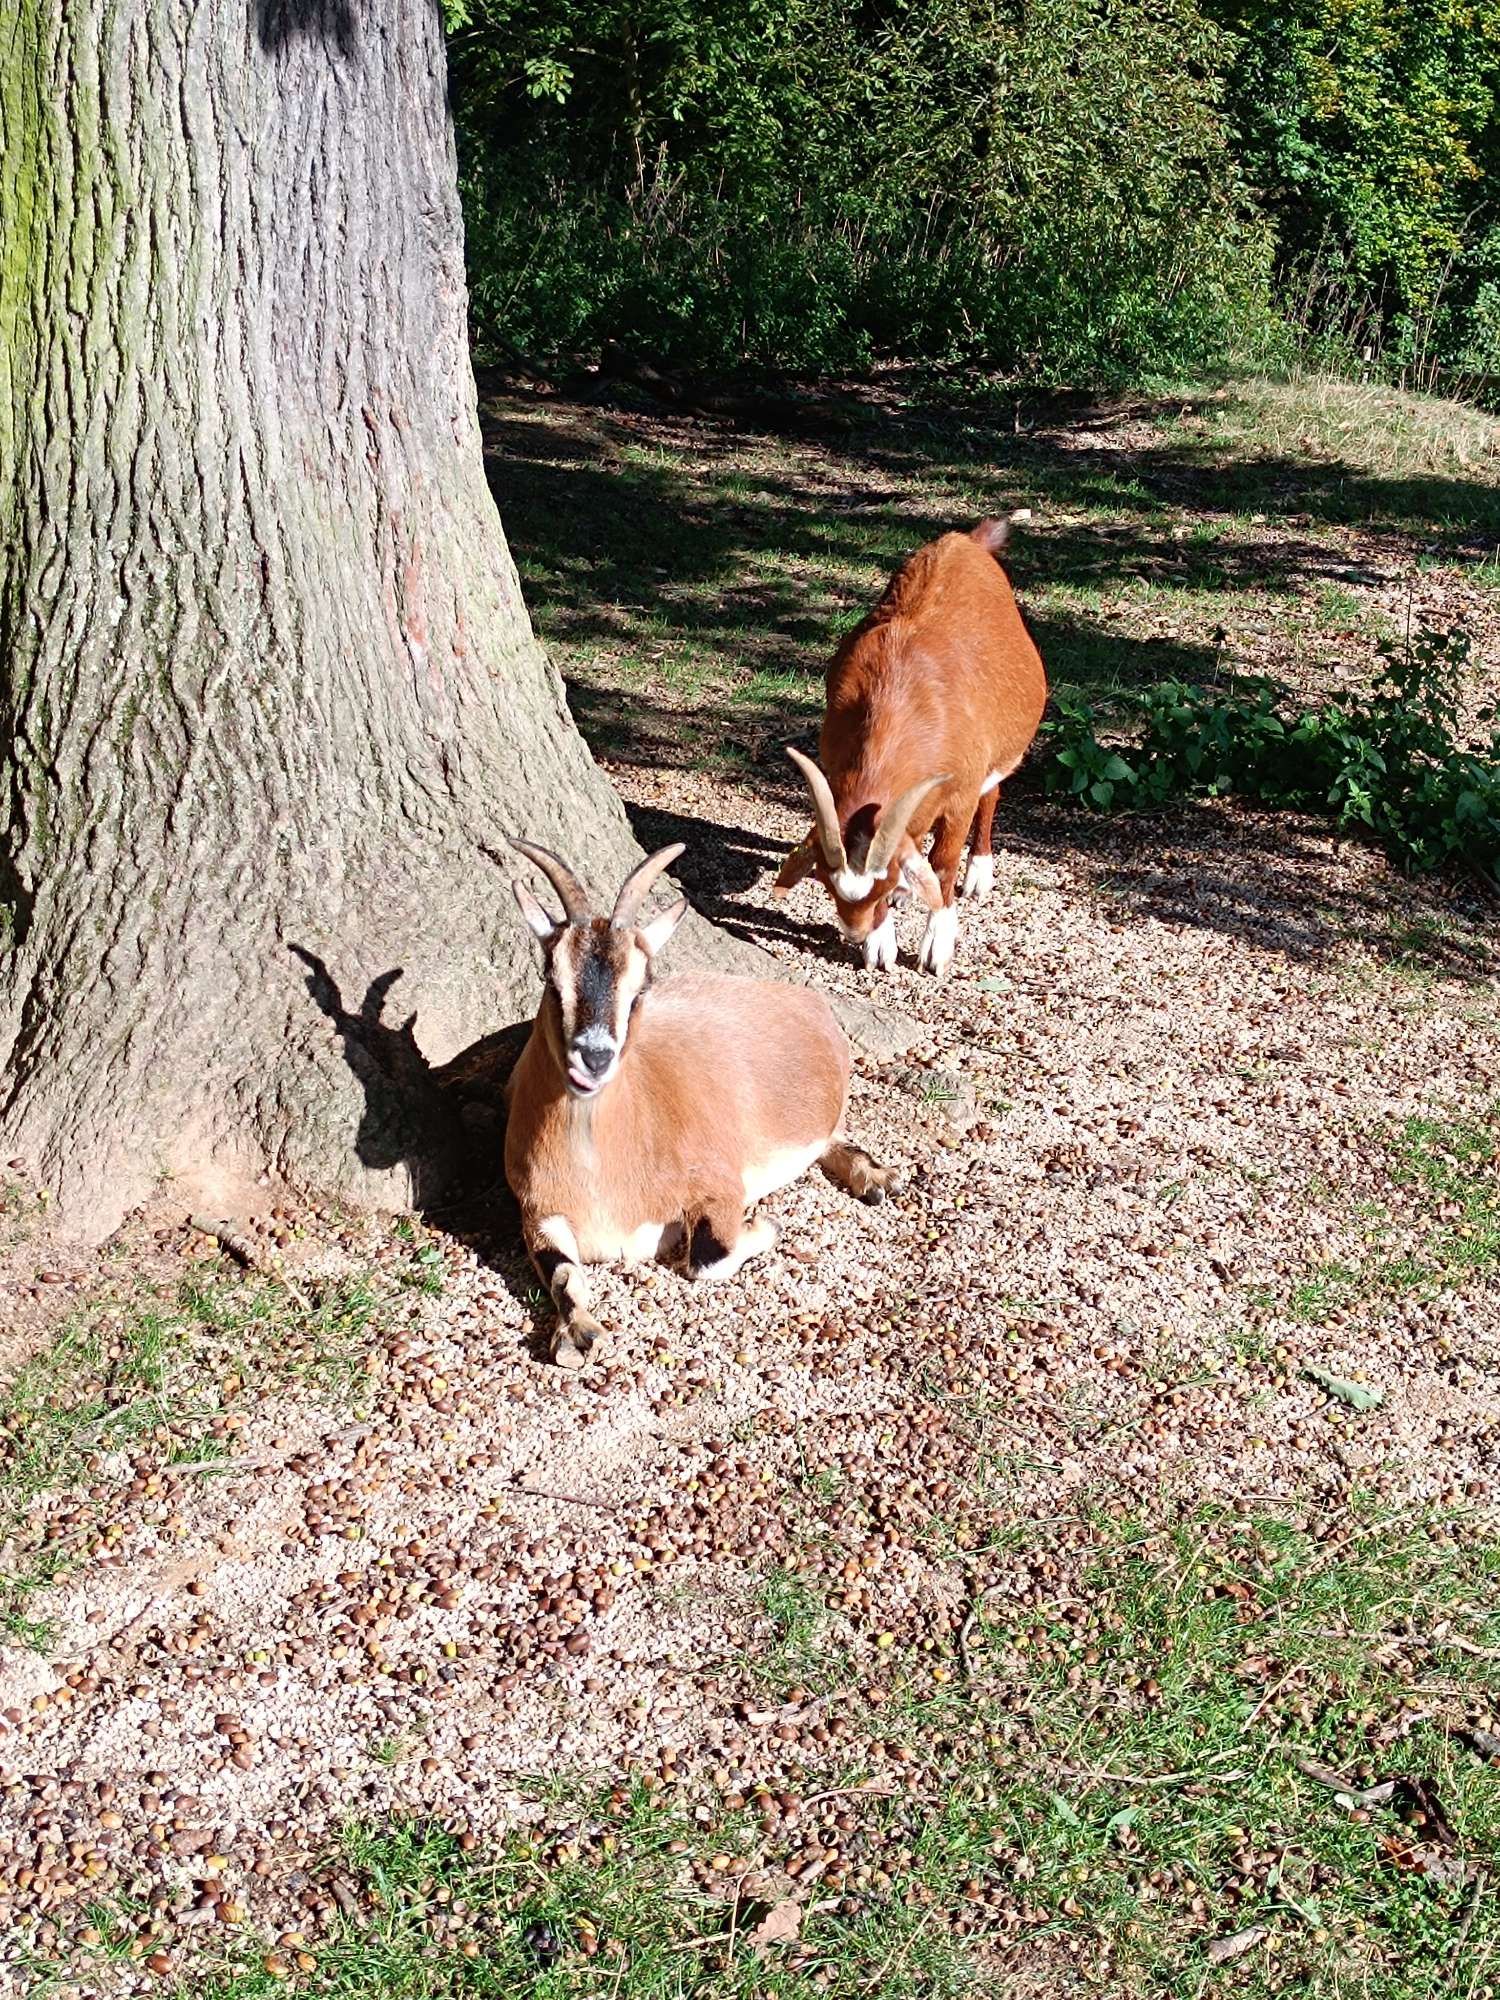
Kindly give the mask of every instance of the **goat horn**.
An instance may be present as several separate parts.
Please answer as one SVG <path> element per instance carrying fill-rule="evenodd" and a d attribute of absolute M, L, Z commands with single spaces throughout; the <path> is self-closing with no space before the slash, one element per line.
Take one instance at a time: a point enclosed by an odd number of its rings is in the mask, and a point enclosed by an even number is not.
<path fill-rule="evenodd" d="M 585 921 L 588 915 L 588 894 L 566 863 L 548 848 L 508 835 L 509 843 L 547 877 L 563 903 L 568 922 L 577 923 Z"/>
<path fill-rule="evenodd" d="M 847 856 L 833 796 L 826 777 L 812 760 L 794 747 L 787 745 L 786 754 L 803 775 L 811 794 L 817 838 L 827 867 L 835 872 L 847 866 Z"/>
<path fill-rule="evenodd" d="M 685 842 L 676 842 L 654 853 L 641 862 L 626 879 L 618 894 L 610 920 L 612 927 L 624 928 L 632 924 L 647 893 L 659 875 L 685 851 Z"/>
<path fill-rule="evenodd" d="M 871 842 L 865 867 L 867 872 L 877 877 L 883 876 L 890 865 L 900 841 L 917 809 L 930 793 L 952 781 L 952 774 L 942 774 L 919 782 L 899 795 L 882 814 Z"/>

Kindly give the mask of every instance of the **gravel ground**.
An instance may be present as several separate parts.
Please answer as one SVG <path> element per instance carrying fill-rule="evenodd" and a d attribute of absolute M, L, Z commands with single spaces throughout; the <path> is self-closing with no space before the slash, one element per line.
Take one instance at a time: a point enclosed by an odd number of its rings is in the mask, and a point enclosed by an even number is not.
<path fill-rule="evenodd" d="M 1084 824 L 1025 798 L 1001 806 L 996 894 L 965 914 L 955 973 L 941 986 L 912 970 L 915 931 L 881 997 L 923 1024 L 909 1052 L 856 1074 L 850 1132 L 909 1176 L 900 1198 L 868 1212 L 813 1176 L 764 1205 L 783 1232 L 774 1253 L 719 1290 L 692 1290 L 664 1270 L 600 1274 L 595 1308 L 613 1336 L 605 1362 L 574 1378 L 534 1359 L 539 1322 L 503 1194 L 471 1234 L 284 1206 L 251 1225 L 306 1289 L 343 1270 L 373 1272 L 376 1298 L 351 1391 L 298 1379 L 224 1384 L 212 1463 L 170 1463 L 169 1426 L 90 1466 L 86 1484 L 38 1498 L 30 1533 L 81 1536 L 76 1567 L 27 1610 L 52 1628 L 44 1648 L 0 1651 L 0 1960 L 68 1963 L 98 1936 L 95 1898 L 130 1891 L 138 1930 L 124 1958 L 64 1977 L 64 1993 L 149 1990 L 215 1936 L 264 1933 L 290 1964 L 351 1892 L 317 1857 L 344 1816 L 427 1811 L 478 1836 L 535 1809 L 525 1780 L 540 1772 L 643 1770 L 668 1789 L 707 1779 L 730 1800 L 765 1786 L 767 1835 L 780 1861 L 807 1872 L 797 1803 L 857 1760 L 908 1782 L 835 1702 L 806 1706 L 754 1670 L 774 1645 L 762 1580 L 801 1575 L 838 1617 L 852 1677 L 877 1683 L 885 1655 L 948 1657 L 977 1577 L 985 1590 L 1033 1602 L 1065 1590 L 1066 1554 L 1034 1567 L 1027 1536 L 1084 1503 L 1154 1512 L 1202 1495 L 1336 1505 L 1354 1483 L 1394 1500 L 1487 1503 L 1500 1439 L 1500 1291 L 1491 1272 L 1459 1290 L 1315 1282 L 1319 1271 L 1427 1250 L 1435 1220 L 1391 1165 L 1402 1120 L 1481 1118 L 1497 1099 L 1497 988 L 1479 911 L 1458 891 L 1405 885 L 1373 854 L 1306 824 L 1207 809 L 1123 826 Z M 840 950 L 811 885 L 777 909 L 767 894 L 774 855 L 802 830 L 786 810 L 708 778 L 618 771 L 645 842 L 702 823 L 680 873 L 700 909 L 750 931 L 829 990 L 856 998 L 873 984 Z M 161 1209 L 93 1255 L 13 1225 L 5 1303 L 33 1346 L 70 1311 L 220 1268 L 219 1249 Z M 1386 1389 L 1378 1419 L 1355 1419 L 1298 1372 L 1308 1360 Z M 835 1889 L 853 1867 L 834 1833 L 817 1866 Z"/>

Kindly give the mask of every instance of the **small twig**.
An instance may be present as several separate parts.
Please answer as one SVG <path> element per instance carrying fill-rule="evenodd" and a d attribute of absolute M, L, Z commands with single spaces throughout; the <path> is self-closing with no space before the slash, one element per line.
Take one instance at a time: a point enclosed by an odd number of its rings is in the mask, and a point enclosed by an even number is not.
<path fill-rule="evenodd" d="M 1463 1961 L 1464 1950 L 1477 1912 L 1478 1905 L 1486 1884 L 1486 1878 L 1482 1872 L 1476 1874 L 1468 1898 L 1461 1925 L 1450 1952 L 1452 1967 L 1448 1984 L 1452 1984 Z"/>
<path fill-rule="evenodd" d="M 1239 1727 L 1241 1735 L 1247 1733 L 1263 1712 L 1271 1703 L 1305 1667 L 1305 1662 L 1295 1662 L 1277 1682 L 1267 1691 Z"/>
<path fill-rule="evenodd" d="M 1315 1782 L 1363 1808 L 1388 1803 L 1395 1791 L 1395 1781 L 1391 1779 L 1383 1780 L 1370 1787 L 1363 1787 L 1334 1770 L 1312 1759 L 1298 1756 L 1293 1760 L 1299 1770 Z"/>
<path fill-rule="evenodd" d="M 887 1975 L 899 1969 L 909 1955 L 917 1940 L 937 1914 L 940 1905 L 935 1903 L 927 1911 L 919 1923 L 901 1944 L 899 1950 L 893 1949 L 875 1973 L 865 1980 L 862 1990 L 878 1994 L 882 1991 Z"/>
<path fill-rule="evenodd" d="M 1188 1770 L 1156 1774 L 1136 1774 L 1053 1765 L 1052 1770 L 1055 1775 L 1090 1782 L 1120 1784 L 1145 1787 L 1183 1783 L 1204 1784 L 1226 1784 L 1245 1781 L 1250 1775 L 1247 1771 L 1238 1769 L 1221 1773 L 1213 1773 Z"/>
<path fill-rule="evenodd" d="M 957 1633 L 957 1646 L 963 1675 L 966 1682 L 972 1683 L 974 1676 L 974 1670 L 969 1648 L 969 1641 L 971 1633 L 978 1620 L 978 1604 L 972 1604 Z"/>
<path fill-rule="evenodd" d="M 523 1479 L 518 1479 L 512 1489 L 513 1492 L 533 1497 L 546 1498 L 560 1503 L 586 1506 L 609 1512 L 617 1512 L 622 1504 L 589 1496 L 572 1494 L 536 1486 Z"/>
<path fill-rule="evenodd" d="M 301 1290 L 287 1274 L 277 1258 L 267 1255 L 249 1238 L 233 1229 L 228 1221 L 190 1212 L 188 1219 L 189 1227 L 213 1239 L 223 1250 L 244 1267 L 260 1274 L 269 1276 L 282 1285 L 299 1309 L 305 1312 L 311 1312 L 310 1304 Z"/>
<path fill-rule="evenodd" d="M 1436 1648 L 1451 1648 L 1472 1657 L 1487 1660 L 1500 1660 L 1500 1648 L 1485 1647 L 1455 1634 L 1442 1635 L 1426 1635 L 1420 1638 L 1413 1636 L 1406 1643 L 1427 1645 Z"/>
<path fill-rule="evenodd" d="M 732 1970 L 737 1940 L 739 1912 L 745 1882 L 754 1871 L 754 1865 L 748 1862 L 735 1881 L 727 1948 L 726 1970 Z"/>
<path fill-rule="evenodd" d="M 747 1712 L 743 1721 L 752 1726 L 762 1726 L 783 1717 L 813 1715 L 817 1710 L 851 1692 L 854 1684 L 827 1691 L 804 1702 L 789 1701 L 772 1708 Z"/>
<path fill-rule="evenodd" d="M 169 1475 L 190 1474 L 204 1472 L 244 1474 L 260 1472 L 280 1466 L 286 1462 L 286 1453 L 239 1460 L 227 1456 L 187 1461 L 172 1461 L 164 1469 Z"/>

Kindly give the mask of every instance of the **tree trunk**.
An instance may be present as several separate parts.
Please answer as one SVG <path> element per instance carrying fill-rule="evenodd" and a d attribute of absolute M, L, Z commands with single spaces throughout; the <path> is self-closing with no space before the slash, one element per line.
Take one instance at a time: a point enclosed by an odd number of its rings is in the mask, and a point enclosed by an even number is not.
<path fill-rule="evenodd" d="M 11 936 L 0 1004 L 0 1147 L 24 1156 L 94 1230 L 106 1228 L 165 1171 L 211 1201 L 226 1177 L 273 1173 L 399 1205 L 411 1197 L 423 1135 L 376 1074 L 392 1057 L 418 1077 L 536 1003 L 534 952 L 490 851 L 516 831 L 559 847 L 587 879 L 612 892 L 636 853 L 622 809 L 569 720 L 561 683 L 534 639 L 484 478 L 466 333 L 462 237 L 436 0 L 15 0 L 0 85 L 0 662 L 7 815 L 0 889 Z M 418 1028 L 382 1024 L 388 993 Z"/>

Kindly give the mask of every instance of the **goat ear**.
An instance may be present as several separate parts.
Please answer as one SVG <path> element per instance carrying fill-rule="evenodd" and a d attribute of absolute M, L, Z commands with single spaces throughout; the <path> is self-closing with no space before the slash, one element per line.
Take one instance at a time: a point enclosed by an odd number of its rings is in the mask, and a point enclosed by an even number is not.
<path fill-rule="evenodd" d="M 773 885 L 772 894 L 777 897 L 783 897 L 812 871 L 819 856 L 817 836 L 815 828 L 785 859 Z"/>
<path fill-rule="evenodd" d="M 516 882 L 512 885 L 517 903 L 528 926 L 544 945 L 550 944 L 566 927 L 565 920 L 555 918 L 522 883 Z"/>
<path fill-rule="evenodd" d="M 689 905 L 687 898 L 684 896 L 638 928 L 646 943 L 648 953 L 653 957 L 663 949 L 688 911 Z"/>

